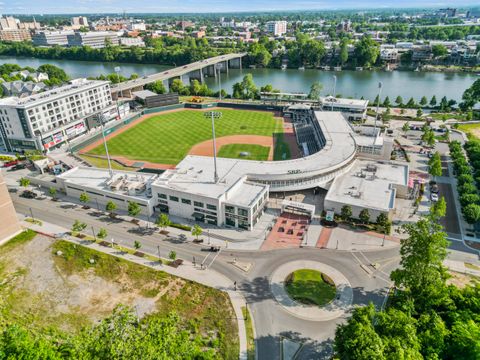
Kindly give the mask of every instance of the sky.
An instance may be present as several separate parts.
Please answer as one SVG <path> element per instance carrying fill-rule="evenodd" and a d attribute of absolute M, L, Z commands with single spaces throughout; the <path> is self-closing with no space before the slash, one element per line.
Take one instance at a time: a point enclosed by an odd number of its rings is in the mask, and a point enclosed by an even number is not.
<path fill-rule="evenodd" d="M 312 0 L 244 0 L 240 1 L 228 0 L 60 0 L 0 0 L 0 14 L 37 14 L 120 13 L 124 11 L 128 13 L 178 13 L 182 12 L 199 13 L 249 11 L 247 12 L 260 11 L 305 10 L 323 10 L 371 8 L 376 9 L 384 8 L 419 7 L 478 6 L 480 2 L 476 0 L 457 0 L 453 1 L 437 0 L 341 0 L 334 1 Z"/>

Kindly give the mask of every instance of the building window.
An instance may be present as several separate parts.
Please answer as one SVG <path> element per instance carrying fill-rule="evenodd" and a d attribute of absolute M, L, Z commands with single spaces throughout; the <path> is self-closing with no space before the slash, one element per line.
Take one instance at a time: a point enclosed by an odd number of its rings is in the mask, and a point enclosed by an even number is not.
<path fill-rule="evenodd" d="M 200 207 L 204 207 L 204 203 L 196 201 L 194 201 L 194 206 Z"/>
<path fill-rule="evenodd" d="M 217 207 L 214 205 L 208 204 L 206 205 L 207 209 L 213 210 L 217 210 Z"/>
<path fill-rule="evenodd" d="M 169 200 L 176 202 L 180 201 L 179 200 L 179 198 L 175 196 L 169 196 Z"/>
<path fill-rule="evenodd" d="M 167 199 L 167 196 L 165 194 L 159 193 L 158 194 L 158 198 L 165 199 Z"/>
<path fill-rule="evenodd" d="M 242 216 L 246 216 L 244 217 L 248 216 L 248 210 L 240 208 L 238 208 L 238 215 Z"/>
<path fill-rule="evenodd" d="M 226 205 L 225 207 L 225 211 L 226 213 L 230 213 L 234 214 L 235 212 L 235 208 L 234 206 L 230 206 Z"/>
<path fill-rule="evenodd" d="M 183 204 L 187 204 L 189 205 L 191 204 L 191 200 L 182 198 L 181 201 Z"/>

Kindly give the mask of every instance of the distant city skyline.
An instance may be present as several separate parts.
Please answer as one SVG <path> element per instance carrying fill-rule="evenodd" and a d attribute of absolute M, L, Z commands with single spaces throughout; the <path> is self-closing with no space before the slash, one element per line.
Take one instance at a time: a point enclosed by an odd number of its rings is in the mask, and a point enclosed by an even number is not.
<path fill-rule="evenodd" d="M 224 0 L 173 0 L 166 2 L 154 3 L 150 0 L 138 0 L 133 2 L 129 0 L 65 0 L 61 2 L 54 0 L 42 0 L 36 1 L 26 0 L 0 0 L 0 14 L 79 14 L 120 13 L 124 11 L 128 13 L 201 13 L 234 12 L 277 11 L 300 10 L 319 10 L 372 9 L 442 7 L 471 7 L 479 5 L 478 0 L 467 0 L 451 2 L 446 1 L 430 0 L 417 1 L 413 0 L 401 1 L 385 0 L 379 5 L 378 1 L 368 0 L 340 0 L 333 3 L 329 1 L 302 0 L 298 1 L 286 0 L 264 0 L 242 3 Z"/>

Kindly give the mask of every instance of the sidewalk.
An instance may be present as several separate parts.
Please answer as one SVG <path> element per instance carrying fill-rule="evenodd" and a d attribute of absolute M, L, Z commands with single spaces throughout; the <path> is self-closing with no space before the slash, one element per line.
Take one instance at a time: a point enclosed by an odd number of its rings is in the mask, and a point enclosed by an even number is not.
<path fill-rule="evenodd" d="M 229 296 L 236 315 L 238 327 L 240 349 L 239 360 L 247 360 L 247 343 L 245 322 L 243 316 L 242 307 L 246 305 L 246 300 L 240 292 L 234 291 L 232 281 L 218 272 L 207 268 L 202 270 L 191 262 L 184 260 L 183 264 L 177 268 L 172 267 L 167 265 L 163 265 L 159 262 L 142 258 L 129 254 L 125 254 L 120 252 L 114 248 L 102 246 L 97 243 L 90 242 L 87 246 L 85 241 L 65 234 L 62 239 L 81 246 L 85 246 L 100 252 L 161 271 L 214 288 L 226 292 Z M 53 237 L 57 234 L 64 234 L 70 231 L 68 229 L 42 221 L 43 225 L 37 225 L 22 220 L 21 225 L 44 235 Z M 156 256 L 155 254 L 148 255 Z"/>

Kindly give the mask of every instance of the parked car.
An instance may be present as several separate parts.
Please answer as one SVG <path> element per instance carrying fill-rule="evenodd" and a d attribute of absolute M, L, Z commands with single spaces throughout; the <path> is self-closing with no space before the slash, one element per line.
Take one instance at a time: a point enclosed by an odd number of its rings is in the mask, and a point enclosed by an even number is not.
<path fill-rule="evenodd" d="M 431 201 L 436 202 L 439 200 L 438 194 L 436 193 L 432 193 L 431 196 Z"/>
<path fill-rule="evenodd" d="M 24 190 L 20 196 L 25 198 L 32 199 L 36 198 L 37 196 L 38 195 L 34 192 L 29 190 L 25 190 L 25 192 Z"/>
<path fill-rule="evenodd" d="M 9 167 L 14 166 L 18 164 L 18 160 L 13 160 L 11 161 L 5 162 L 3 166 L 5 167 Z"/>
<path fill-rule="evenodd" d="M 17 164 L 13 166 L 9 169 L 7 170 L 9 171 L 13 171 L 17 170 L 24 169 L 26 168 L 26 164 L 24 163 L 17 163 Z"/>
<path fill-rule="evenodd" d="M 439 193 L 439 189 L 437 184 L 435 184 L 431 185 L 430 193 L 431 192 L 433 194 L 437 194 Z"/>

